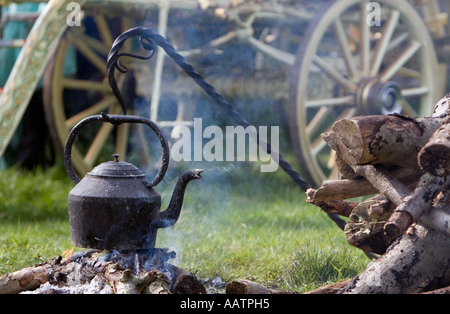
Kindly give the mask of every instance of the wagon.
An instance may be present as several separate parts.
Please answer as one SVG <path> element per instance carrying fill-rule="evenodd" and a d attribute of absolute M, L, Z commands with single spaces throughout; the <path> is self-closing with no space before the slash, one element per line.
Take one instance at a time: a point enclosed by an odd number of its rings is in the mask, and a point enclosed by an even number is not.
<path fill-rule="evenodd" d="M 141 25 L 155 29 L 169 40 L 184 57 L 222 93 L 231 99 L 253 99 L 252 106 L 260 107 L 269 106 L 266 117 L 281 111 L 295 155 L 306 178 L 315 185 L 337 175 L 333 152 L 320 137 L 336 120 L 357 115 L 403 113 L 412 116 L 430 115 L 437 100 L 441 98 L 445 90 L 446 59 L 437 55 L 448 48 L 447 3 L 443 1 L 380 0 L 375 2 L 364 0 L 332 0 L 328 1 L 288 0 L 225 0 L 108 0 L 63 1 L 50 0 L 44 10 L 40 12 L 3 89 L 0 98 L 0 155 L 5 150 L 41 77 L 46 120 L 56 147 L 62 150 L 69 131 L 83 118 L 101 112 L 120 113 L 120 108 L 105 77 L 106 56 L 116 37 L 130 27 Z M 116 78 L 129 103 L 131 111 L 148 116 L 160 126 L 175 129 L 181 125 L 191 126 L 203 96 L 188 78 L 160 50 L 151 61 L 127 61 L 128 72 Z M 90 170 L 104 154 L 119 153 L 125 156 L 151 154 L 146 147 L 132 142 L 145 140 L 145 133 L 128 125 L 113 126 L 106 124 L 91 130 L 86 141 L 80 140 L 73 149 L 73 162 L 76 169 L 83 173 Z M 3 39 L 0 47 L 22 46 L 20 41 Z M 123 50 L 130 51 L 140 50 L 132 40 Z M 4 15 L 2 22 L 15 16 Z M 0 0 L 0 6 L 11 1 Z M 112 136 L 115 142 L 106 140 Z"/>

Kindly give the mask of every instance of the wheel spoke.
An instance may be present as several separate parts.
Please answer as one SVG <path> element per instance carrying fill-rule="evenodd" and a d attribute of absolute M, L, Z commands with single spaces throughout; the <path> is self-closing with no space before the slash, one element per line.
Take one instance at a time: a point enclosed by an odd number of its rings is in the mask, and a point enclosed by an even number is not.
<path fill-rule="evenodd" d="M 94 91 L 107 92 L 105 93 L 111 92 L 111 88 L 109 85 L 102 82 L 97 82 L 86 80 L 75 79 L 63 78 L 62 83 L 62 87 L 68 89 L 83 90 Z"/>
<path fill-rule="evenodd" d="M 414 117 L 418 116 L 418 115 L 417 111 L 413 108 L 411 106 L 405 98 L 402 98 L 401 102 L 402 112 L 409 116 Z"/>
<path fill-rule="evenodd" d="M 94 165 L 97 159 L 105 144 L 107 139 L 111 133 L 114 127 L 114 125 L 110 123 L 103 123 L 93 141 L 87 153 L 84 158 L 84 162 L 91 167 Z M 112 110 L 112 114 L 116 114 L 121 109 L 117 106 Z"/>
<path fill-rule="evenodd" d="M 159 101 L 161 94 L 161 85 L 163 69 L 164 65 L 165 53 L 162 49 L 158 48 L 157 51 L 153 85 L 151 102 L 150 113 L 150 119 L 154 121 L 159 121 L 158 116 Z M 164 6 L 160 8 L 159 15 L 158 32 L 163 36 L 165 36 L 167 31 L 167 26 L 169 10 L 169 6 Z"/>
<path fill-rule="evenodd" d="M 323 148 L 327 146 L 327 143 L 320 137 L 318 137 L 311 146 L 311 150 L 310 151 L 313 156 L 317 156 Z"/>
<path fill-rule="evenodd" d="M 391 13 L 383 28 L 381 37 L 377 44 L 370 68 L 369 76 L 376 76 L 379 70 L 386 53 L 389 46 L 389 43 L 392 37 L 394 31 L 398 23 L 400 13 L 397 9 L 391 12 Z"/>
<path fill-rule="evenodd" d="M 90 166 L 91 167 L 94 165 L 102 149 L 114 126 L 112 124 L 108 123 L 104 123 L 101 127 L 97 134 L 88 151 L 84 158 L 84 162 Z"/>
<path fill-rule="evenodd" d="M 99 40 L 87 35 L 82 33 L 80 34 L 77 33 L 77 39 L 84 42 L 90 47 L 94 50 L 102 55 L 107 55 L 111 47 L 107 45 L 103 42 Z"/>
<path fill-rule="evenodd" d="M 370 29 L 368 24 L 366 20 L 367 12 L 367 1 L 362 1 L 360 8 L 360 21 L 359 30 L 360 28 L 359 37 L 360 67 L 361 73 L 362 71 L 363 76 L 368 76 L 369 72 L 370 56 Z"/>
<path fill-rule="evenodd" d="M 397 73 L 399 75 L 410 78 L 420 80 L 421 76 L 420 72 L 416 70 L 411 69 L 403 67 L 402 68 L 401 67 Z"/>
<path fill-rule="evenodd" d="M 333 67 L 321 58 L 316 55 L 314 55 L 313 59 L 313 63 L 325 72 L 328 76 L 334 80 L 340 85 L 348 92 L 353 93 L 356 89 L 356 84 L 352 82 L 346 78 Z"/>
<path fill-rule="evenodd" d="M 410 34 L 406 32 L 403 32 L 396 37 L 392 39 L 388 46 L 387 51 L 390 51 L 398 47 L 399 46 L 410 37 Z"/>
<path fill-rule="evenodd" d="M 107 47 L 111 47 L 114 41 L 113 37 L 110 31 L 110 28 L 104 16 L 99 15 L 96 19 L 96 24 L 101 38 L 104 43 Z"/>
<path fill-rule="evenodd" d="M 352 54 L 349 47 L 349 42 L 346 34 L 344 28 L 340 19 L 337 19 L 334 24 L 334 32 L 341 50 L 347 69 L 348 69 L 349 77 L 353 79 L 357 79 L 357 71 L 356 66 L 354 62 Z"/>
<path fill-rule="evenodd" d="M 248 42 L 252 45 L 258 50 L 275 59 L 290 66 L 293 66 L 295 62 L 295 56 L 291 54 L 278 49 L 264 43 L 251 36 L 247 37 Z"/>
<path fill-rule="evenodd" d="M 388 67 L 381 73 L 380 77 L 380 81 L 382 82 L 386 82 L 390 80 L 403 66 L 403 65 L 411 59 L 414 55 L 422 46 L 422 44 L 416 41 L 413 41 L 408 47 L 404 49 L 397 59 Z"/>
<path fill-rule="evenodd" d="M 72 117 L 65 121 L 65 125 L 68 130 L 69 130 L 75 126 L 78 122 L 85 118 L 94 114 L 97 114 L 101 112 L 110 107 L 113 107 L 117 102 L 117 101 L 114 96 L 110 95 L 105 97 L 100 101 L 86 109 L 73 116 Z"/>
<path fill-rule="evenodd" d="M 313 133 L 317 131 L 322 124 L 325 119 L 329 116 L 330 111 L 330 107 L 324 106 L 322 106 L 305 128 L 305 131 L 308 135 Z"/>
<path fill-rule="evenodd" d="M 116 145 L 115 147 L 116 149 L 115 153 L 119 154 L 125 158 L 127 151 L 127 147 L 129 135 L 130 125 L 129 123 L 126 123 L 119 125 L 117 130 Z"/>
<path fill-rule="evenodd" d="M 319 107 L 324 106 L 329 106 L 346 105 L 350 105 L 354 103 L 354 96 L 352 95 L 348 95 L 350 96 L 346 96 L 334 98 L 319 99 L 309 100 L 305 103 L 307 108 Z"/>
<path fill-rule="evenodd" d="M 315 157 L 326 145 L 326 143 L 320 135 L 316 138 L 314 140 L 312 136 L 310 136 L 311 148 L 311 152 Z M 356 108 L 349 108 L 344 110 L 343 110 L 339 116 L 335 119 L 337 121 L 343 119 L 353 117 L 356 112 Z M 329 125 L 326 130 L 325 130 L 321 133 L 328 132 L 331 130 L 332 125 Z M 311 134 L 313 133 L 308 133 Z"/>
<path fill-rule="evenodd" d="M 89 47 L 87 43 L 84 42 L 78 38 L 71 36 L 74 44 L 77 48 L 102 74 L 106 74 L 106 62 L 100 57 Z"/>
<path fill-rule="evenodd" d="M 429 88 L 426 86 L 421 86 L 417 87 L 409 88 L 402 89 L 402 96 L 405 97 L 421 96 L 425 95 L 429 93 Z"/>

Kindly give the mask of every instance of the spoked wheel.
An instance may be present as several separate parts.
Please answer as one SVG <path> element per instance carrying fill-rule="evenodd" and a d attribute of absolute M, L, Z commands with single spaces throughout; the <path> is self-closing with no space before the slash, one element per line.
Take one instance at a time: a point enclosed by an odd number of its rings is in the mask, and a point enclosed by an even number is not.
<path fill-rule="evenodd" d="M 111 114 L 121 114 L 120 107 L 105 77 L 106 73 L 106 57 L 115 37 L 123 30 L 130 26 L 125 19 L 118 19 L 108 20 L 103 14 L 85 18 L 83 27 L 72 27 L 68 29 L 61 39 L 59 46 L 45 75 L 44 92 L 44 100 L 47 122 L 55 144 L 61 152 L 64 148 L 64 144 L 71 129 L 84 118 L 103 112 Z M 110 145 L 110 151 L 109 158 L 115 152 L 125 156 L 126 148 L 126 142 L 129 130 L 129 124 L 120 125 L 116 131 L 116 143 L 110 143 L 109 138 L 115 128 L 110 123 L 93 127 L 88 133 L 84 141 L 80 139 L 73 148 L 72 157 L 74 166 L 77 171 L 84 174 L 92 169 L 101 157 L 104 147 Z M 115 29 L 110 28 L 113 23 Z"/>
<path fill-rule="evenodd" d="M 45 75 L 44 92 L 44 100 L 47 123 L 57 148 L 62 152 L 69 132 L 76 124 L 86 117 L 104 112 L 110 114 L 121 114 L 121 108 L 106 78 L 106 59 L 116 37 L 132 27 L 142 24 L 145 18 L 144 12 L 129 12 L 123 18 L 123 12 L 113 12 L 108 6 L 108 13 L 104 14 L 95 8 L 83 19 L 83 27 L 70 27 L 61 39 L 59 46 Z M 82 175 L 89 171 L 100 162 L 112 159 L 111 154 L 121 154 L 121 159 L 145 168 L 151 167 L 155 160 L 159 160 L 159 148 L 153 152 L 148 146 L 153 144 L 152 134 L 146 128 L 138 125 L 122 124 L 116 127 L 108 123 L 104 123 L 87 127 L 79 136 L 72 149 L 72 160 L 75 170 Z M 157 123 L 158 106 L 150 106 L 149 97 L 153 103 L 162 103 L 164 90 L 161 88 L 163 56 L 158 53 L 151 61 L 126 58 L 121 58 L 121 63 L 127 67 L 128 72 L 123 74 L 116 70 L 116 80 L 122 93 L 126 99 L 129 114 L 135 114 L 152 118 Z M 121 53 L 141 54 L 138 42 L 130 39 L 121 50 Z M 161 12 L 159 18 L 151 19 L 157 21 L 159 29 L 167 27 L 167 9 L 164 16 Z M 181 114 L 173 113 L 175 121 Z M 75 60 L 75 64 L 69 63 Z"/>
<path fill-rule="evenodd" d="M 391 1 L 387 0 L 378 1 L 379 6 L 373 10 L 368 6 L 369 1 L 361 0 L 334 0 L 328 2 L 311 22 L 299 47 L 291 81 L 289 106 L 290 114 L 289 128 L 296 154 L 309 179 L 318 186 L 326 178 L 332 179 L 337 177 L 333 153 L 320 136 L 337 120 L 358 115 L 401 113 L 411 116 L 419 116 L 430 115 L 440 94 L 437 74 L 437 61 L 432 40 L 418 13 L 404 0 Z"/>

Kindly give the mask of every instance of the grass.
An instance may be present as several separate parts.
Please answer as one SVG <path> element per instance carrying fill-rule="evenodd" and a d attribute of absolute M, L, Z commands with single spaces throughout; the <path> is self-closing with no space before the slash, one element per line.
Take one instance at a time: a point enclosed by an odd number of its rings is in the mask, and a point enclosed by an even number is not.
<path fill-rule="evenodd" d="M 227 282 L 236 279 L 249 279 L 271 287 L 304 292 L 328 283 L 344 280 L 360 273 L 370 261 L 363 253 L 347 244 L 342 231 L 323 213 L 313 206 L 306 204 L 304 194 L 283 172 L 269 173 L 260 173 L 258 168 L 245 164 L 229 167 L 218 167 L 207 169 L 203 175 L 203 179 L 189 183 L 184 204 L 179 221 L 171 228 L 158 230 L 157 247 L 168 247 L 177 253 L 176 259 L 170 262 L 194 273 L 201 278 L 214 278 L 218 276 Z M 4 274 L 54 258 L 70 247 L 70 231 L 67 212 L 67 195 L 73 185 L 60 166 L 45 171 L 23 172 L 11 168 L 0 173 L 0 275 Z M 180 171 L 176 169 L 171 171 L 156 188 L 162 197 L 164 209 L 170 198 L 175 181 Z"/>

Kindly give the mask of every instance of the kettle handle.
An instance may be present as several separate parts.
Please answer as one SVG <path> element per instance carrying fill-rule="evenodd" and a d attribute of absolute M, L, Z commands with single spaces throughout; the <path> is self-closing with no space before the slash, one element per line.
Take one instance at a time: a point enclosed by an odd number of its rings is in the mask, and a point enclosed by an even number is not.
<path fill-rule="evenodd" d="M 169 148 L 167 140 L 161 129 L 152 121 L 144 117 L 132 115 L 109 115 L 102 113 L 99 115 L 91 116 L 84 119 L 77 124 L 70 132 L 65 145 L 64 154 L 64 160 L 66 171 L 73 182 L 78 183 L 80 180 L 74 169 L 71 156 L 72 150 L 72 146 L 77 135 L 83 127 L 92 122 L 108 122 L 117 125 L 124 123 L 137 123 L 146 124 L 149 128 L 153 130 L 158 137 L 160 141 L 162 149 L 162 163 L 160 168 L 154 179 L 149 183 L 148 187 L 156 186 L 163 178 L 167 170 L 169 163 Z"/>

